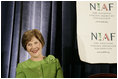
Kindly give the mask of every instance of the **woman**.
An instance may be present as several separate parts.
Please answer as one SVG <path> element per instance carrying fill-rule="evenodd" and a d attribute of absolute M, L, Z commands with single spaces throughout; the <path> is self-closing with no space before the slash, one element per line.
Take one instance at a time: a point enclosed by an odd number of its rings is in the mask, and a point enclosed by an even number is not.
<path fill-rule="evenodd" d="M 52 55 L 49 55 L 46 57 L 42 55 L 42 49 L 44 45 L 45 44 L 44 39 L 42 35 L 39 30 L 35 29 L 31 30 L 29 30 L 24 33 L 22 39 L 22 45 L 26 51 L 30 54 L 31 58 L 23 62 L 18 64 L 16 71 L 16 78 L 63 78 L 63 74 L 62 69 L 60 65 L 59 60 Z"/>

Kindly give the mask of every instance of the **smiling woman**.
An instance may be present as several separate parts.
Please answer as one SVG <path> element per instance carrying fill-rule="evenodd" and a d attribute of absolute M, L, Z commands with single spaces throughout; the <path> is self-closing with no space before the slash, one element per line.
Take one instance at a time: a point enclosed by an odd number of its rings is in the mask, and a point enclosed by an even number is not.
<path fill-rule="evenodd" d="M 31 30 L 29 30 L 24 33 L 22 39 L 22 44 L 25 50 L 28 51 L 29 55 L 30 53 L 31 58 L 23 62 L 18 64 L 16 71 L 16 78 L 63 78 L 63 74 L 62 69 L 60 65 L 59 60 L 52 55 L 49 55 L 46 57 L 42 55 L 42 49 L 44 45 L 45 44 L 44 39 L 42 35 L 39 30 L 35 29 Z"/>
<path fill-rule="evenodd" d="M 38 61 L 43 59 L 42 50 L 42 49 L 44 45 L 45 44 L 44 39 L 42 35 L 39 30 L 35 29 L 33 30 L 29 30 L 25 32 L 22 38 L 22 44 L 25 50 L 28 51 L 29 55 L 30 53 L 31 59 L 31 60 Z"/>
<path fill-rule="evenodd" d="M 35 37 L 32 37 L 31 42 L 30 40 L 26 46 L 27 51 L 28 51 L 31 56 L 31 59 L 35 61 L 38 61 L 43 59 L 42 50 L 42 45 L 39 40 Z"/>

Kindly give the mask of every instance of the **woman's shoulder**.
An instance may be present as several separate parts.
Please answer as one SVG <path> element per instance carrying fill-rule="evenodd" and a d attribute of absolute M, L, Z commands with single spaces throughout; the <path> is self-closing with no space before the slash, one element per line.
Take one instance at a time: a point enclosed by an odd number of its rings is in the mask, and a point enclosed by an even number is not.
<path fill-rule="evenodd" d="M 52 55 L 48 55 L 46 58 L 46 61 L 48 61 L 48 63 L 56 63 L 58 59 L 56 58 L 54 58 L 56 57 Z"/>
<path fill-rule="evenodd" d="M 50 59 L 55 59 L 55 56 L 53 55 L 48 55 L 47 58 Z"/>
<path fill-rule="evenodd" d="M 18 66 L 21 67 L 25 66 L 28 62 L 28 60 L 18 63 Z"/>

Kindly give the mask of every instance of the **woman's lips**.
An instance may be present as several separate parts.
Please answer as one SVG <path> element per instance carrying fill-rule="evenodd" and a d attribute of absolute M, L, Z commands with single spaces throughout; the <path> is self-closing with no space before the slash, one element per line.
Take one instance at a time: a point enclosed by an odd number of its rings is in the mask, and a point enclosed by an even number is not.
<path fill-rule="evenodd" d="M 37 53 L 37 51 L 32 51 L 33 53 Z"/>
<path fill-rule="evenodd" d="M 30 52 L 37 53 L 39 49 L 34 49 L 36 50 L 33 50 Z"/>

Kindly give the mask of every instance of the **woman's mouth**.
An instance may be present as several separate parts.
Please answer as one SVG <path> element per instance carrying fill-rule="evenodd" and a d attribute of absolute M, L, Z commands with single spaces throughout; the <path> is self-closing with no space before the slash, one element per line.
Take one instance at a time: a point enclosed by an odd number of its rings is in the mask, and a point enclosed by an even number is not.
<path fill-rule="evenodd" d="M 31 52 L 36 53 L 37 53 L 37 50 L 35 50 Z"/>
<path fill-rule="evenodd" d="M 38 47 L 37 49 L 31 50 L 32 53 L 37 53 L 39 49 Z"/>

